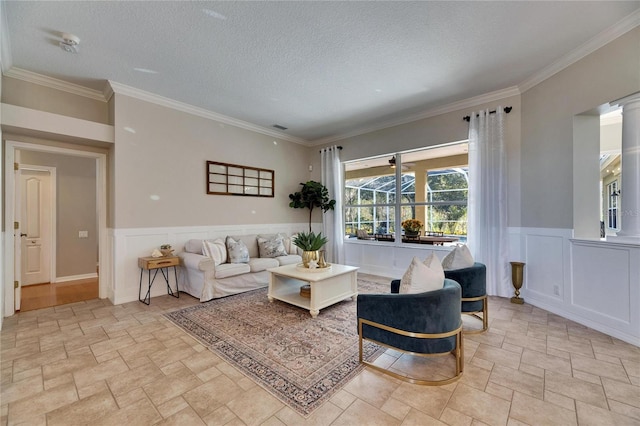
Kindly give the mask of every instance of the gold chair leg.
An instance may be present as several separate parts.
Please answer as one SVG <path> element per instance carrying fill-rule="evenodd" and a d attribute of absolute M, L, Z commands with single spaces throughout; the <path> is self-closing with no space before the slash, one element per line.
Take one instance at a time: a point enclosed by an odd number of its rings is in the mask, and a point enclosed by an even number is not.
<path fill-rule="evenodd" d="M 358 329 L 359 333 L 359 361 L 363 364 L 383 373 L 398 379 L 414 384 L 433 386 L 445 385 L 457 381 L 463 373 L 464 356 L 463 351 L 463 345 L 462 326 L 451 332 L 436 334 L 424 334 L 407 332 L 379 324 L 363 319 L 359 319 Z M 374 340 L 366 339 L 362 337 L 362 327 L 363 323 L 403 335 L 408 335 L 419 338 L 441 338 L 455 335 L 456 341 L 456 348 L 449 352 L 455 359 L 455 375 L 446 379 L 433 381 L 421 379 L 402 374 L 396 373 L 385 368 L 376 365 L 363 359 L 363 341 L 368 340 L 376 344 L 396 350 L 405 353 L 418 356 L 425 355 L 406 351 Z M 449 353 L 445 352 L 437 355 L 445 355 Z"/>
<path fill-rule="evenodd" d="M 488 298 L 486 295 L 480 297 L 463 299 L 463 301 L 482 301 L 483 304 L 482 309 L 482 318 L 477 314 L 480 312 L 471 312 L 467 313 L 463 312 L 463 314 L 471 316 L 477 319 L 482 321 L 482 329 L 472 330 L 463 330 L 463 334 L 478 334 L 486 332 L 488 329 Z"/>

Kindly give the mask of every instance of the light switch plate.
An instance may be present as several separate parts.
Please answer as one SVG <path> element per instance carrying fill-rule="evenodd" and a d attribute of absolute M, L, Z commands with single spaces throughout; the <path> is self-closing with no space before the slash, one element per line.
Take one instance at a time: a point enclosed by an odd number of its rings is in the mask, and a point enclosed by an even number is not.
<path fill-rule="evenodd" d="M 78 237 L 81 238 L 88 238 L 88 231 L 79 231 L 79 233 Z"/>

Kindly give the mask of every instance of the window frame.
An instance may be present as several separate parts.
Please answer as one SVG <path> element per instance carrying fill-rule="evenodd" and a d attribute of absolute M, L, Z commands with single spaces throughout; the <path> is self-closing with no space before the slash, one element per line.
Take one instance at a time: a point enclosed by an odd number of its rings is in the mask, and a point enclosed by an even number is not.
<path fill-rule="evenodd" d="M 404 210 L 411 207 L 415 218 L 415 208 L 421 206 L 427 208 L 437 206 L 465 206 L 468 210 L 468 163 L 462 166 L 434 168 L 428 171 L 425 177 L 425 198 L 436 192 L 466 192 L 466 199 L 433 201 L 415 201 L 416 190 L 415 186 L 416 178 L 414 173 L 413 192 L 403 192 L 403 182 L 402 177 L 403 173 L 402 166 L 402 153 L 395 153 L 396 162 L 395 177 L 395 202 L 385 203 L 378 202 L 375 189 L 365 188 L 374 192 L 371 203 L 366 204 L 348 203 L 345 196 L 343 213 L 344 233 L 346 239 L 352 238 L 362 226 L 359 215 L 361 208 L 374 208 L 371 226 L 371 233 L 380 235 L 375 228 L 380 227 L 380 223 L 388 223 L 394 228 L 386 227 L 387 234 L 395 234 L 394 242 L 404 244 L 402 240 L 403 234 L 401 227 L 402 220 L 407 218 L 402 216 Z M 428 172 L 432 170 L 455 170 L 465 175 L 467 186 L 461 189 L 429 190 L 428 181 Z M 387 208 L 386 218 L 392 217 L 388 210 L 393 210 L 393 221 L 377 221 L 376 208 Z M 354 201 L 361 200 L 360 193 L 362 187 L 347 186 L 346 172 L 343 184 L 345 194 L 349 189 L 356 191 L 358 196 Z M 424 226 L 421 232 L 434 231 L 428 227 L 430 222 L 427 218 L 427 214 L 425 210 Z M 356 209 L 357 213 L 353 218 L 347 218 L 349 209 Z M 413 194 L 413 202 L 405 199 L 407 194 Z M 401 233 L 396 233 L 395 229 L 400 229 Z M 386 157 L 392 154 L 379 157 Z M 347 232 L 351 228 L 352 232 Z"/>

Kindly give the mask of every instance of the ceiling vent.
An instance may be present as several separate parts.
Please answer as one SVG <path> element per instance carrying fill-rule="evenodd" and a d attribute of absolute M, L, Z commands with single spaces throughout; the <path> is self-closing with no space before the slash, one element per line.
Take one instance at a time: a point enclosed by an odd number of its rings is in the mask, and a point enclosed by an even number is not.
<path fill-rule="evenodd" d="M 77 54 L 79 50 L 78 49 L 78 45 L 80 40 L 76 35 L 66 33 L 62 33 L 62 40 L 59 44 L 62 49 L 67 52 Z"/>
<path fill-rule="evenodd" d="M 287 130 L 287 127 L 282 126 L 278 124 L 275 124 L 271 127 L 273 127 L 280 130 Z"/>

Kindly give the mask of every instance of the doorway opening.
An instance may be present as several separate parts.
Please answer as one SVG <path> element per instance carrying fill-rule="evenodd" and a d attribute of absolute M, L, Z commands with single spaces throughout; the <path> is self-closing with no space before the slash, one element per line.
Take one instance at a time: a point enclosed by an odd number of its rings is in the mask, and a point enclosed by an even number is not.
<path fill-rule="evenodd" d="M 27 293 L 23 299 L 30 302 L 24 309 L 35 309 L 46 306 L 53 306 L 87 299 L 108 297 L 108 254 L 106 232 L 106 153 L 65 148 L 23 142 L 5 141 L 5 229 L 14 229 L 14 238 L 5 238 L 5 266 L 14 264 L 14 268 L 5 268 L 5 315 L 11 315 L 21 308 L 22 292 Z M 19 178 L 19 164 L 15 168 L 13 163 L 34 163 L 36 158 L 57 162 L 57 205 L 53 209 L 57 211 L 56 230 L 56 246 L 52 248 L 56 260 L 52 269 L 56 272 L 47 280 L 30 286 L 22 286 L 23 255 L 24 223 L 19 223 L 18 204 L 16 185 Z M 75 199 L 72 203 L 65 203 L 67 210 L 60 206 L 65 197 Z M 60 182 L 65 168 L 73 171 L 66 174 L 66 181 Z M 38 253 L 37 247 L 33 252 Z"/>

